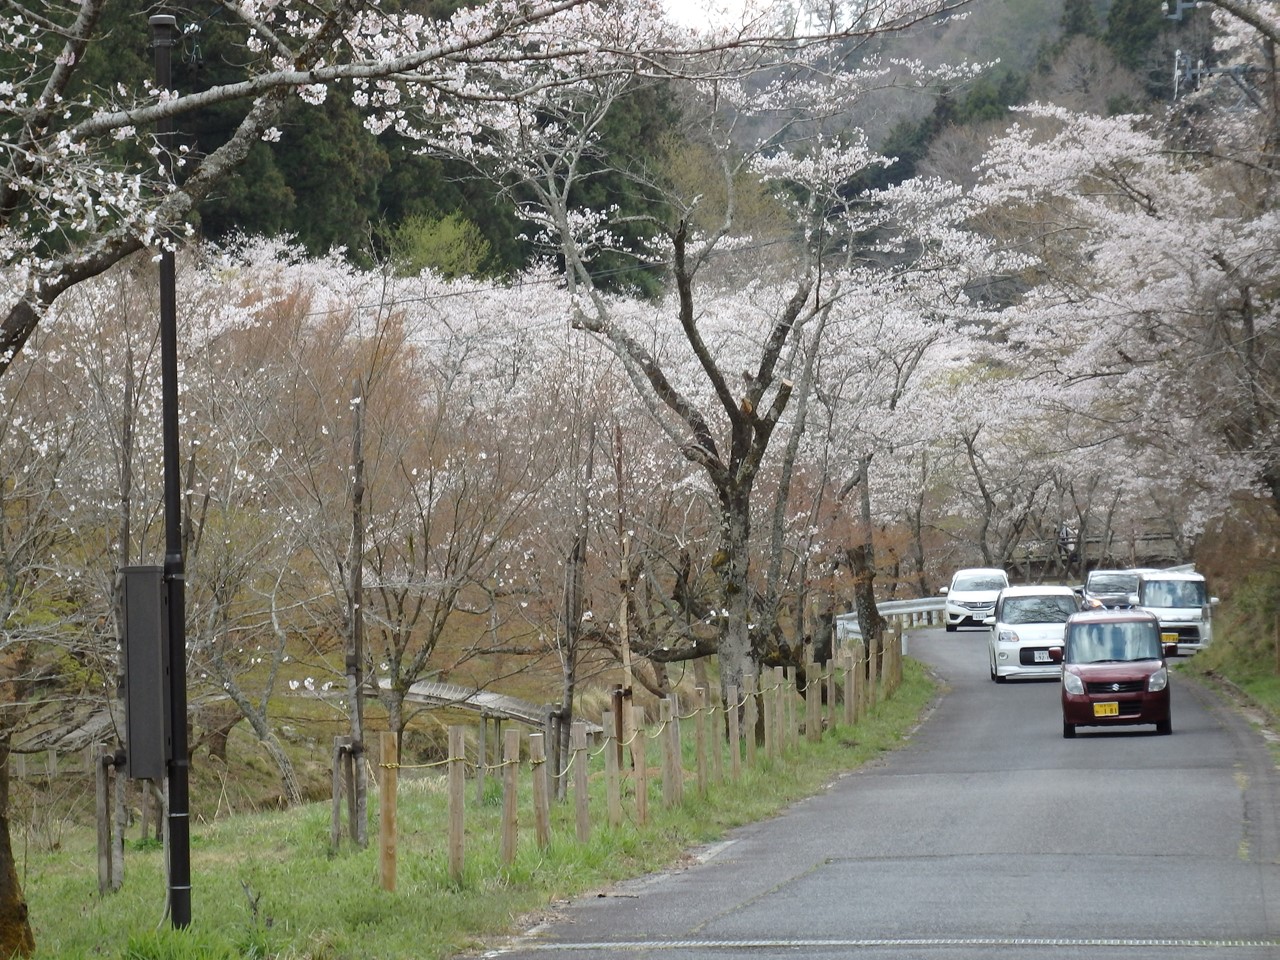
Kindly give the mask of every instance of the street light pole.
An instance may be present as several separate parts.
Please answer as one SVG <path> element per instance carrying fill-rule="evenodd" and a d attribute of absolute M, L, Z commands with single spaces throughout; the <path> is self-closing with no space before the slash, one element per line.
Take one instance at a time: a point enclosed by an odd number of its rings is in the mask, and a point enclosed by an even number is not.
<path fill-rule="evenodd" d="M 185 578 L 182 537 L 177 365 L 176 298 L 176 272 L 172 238 L 165 237 L 160 258 L 160 321 L 162 392 L 163 453 L 166 544 L 164 576 L 168 618 L 170 741 L 167 757 L 168 800 L 167 837 L 169 849 L 169 912 L 173 928 L 187 928 L 191 918 L 189 788 L 189 755 L 187 737 L 186 651 L 184 590 Z M 152 15 L 149 20 L 152 30 L 156 83 L 160 90 L 171 89 L 171 52 L 178 39 L 177 22 L 173 15 Z M 174 171 L 172 118 L 162 118 L 157 122 L 156 137 L 161 161 L 172 179 Z"/>

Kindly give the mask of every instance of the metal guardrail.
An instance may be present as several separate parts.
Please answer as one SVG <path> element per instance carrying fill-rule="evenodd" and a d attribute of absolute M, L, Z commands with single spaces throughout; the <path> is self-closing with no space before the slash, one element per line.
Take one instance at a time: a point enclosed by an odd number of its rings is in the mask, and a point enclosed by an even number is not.
<path fill-rule="evenodd" d="M 897 620 L 904 629 L 911 626 L 932 625 L 940 616 L 944 610 L 945 596 L 939 596 L 919 599 L 877 602 L 877 607 L 881 615 L 889 620 Z M 861 637 L 861 630 L 856 613 L 840 614 L 835 617 L 837 642 L 848 639 L 856 639 Z"/>
<path fill-rule="evenodd" d="M 550 708 L 511 696 L 457 685 L 430 681 L 417 681 L 410 686 L 405 696 L 406 701 L 430 706 L 458 708 L 478 713 L 483 717 L 511 720 L 523 723 L 536 728 L 541 728 L 547 725 Z M 602 729 L 599 724 L 586 720 L 588 734 L 599 733 Z M 378 681 L 378 687 L 389 690 L 390 681 L 384 678 Z"/>

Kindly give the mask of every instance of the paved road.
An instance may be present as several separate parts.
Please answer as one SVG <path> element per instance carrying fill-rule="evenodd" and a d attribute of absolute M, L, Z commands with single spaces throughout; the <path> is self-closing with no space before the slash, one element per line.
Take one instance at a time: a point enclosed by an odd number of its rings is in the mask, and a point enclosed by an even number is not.
<path fill-rule="evenodd" d="M 1175 675 L 1173 737 L 1158 737 L 1147 727 L 1118 731 L 1082 729 L 1076 741 L 1062 739 L 1056 682 L 991 683 L 982 632 L 913 632 L 909 652 L 931 666 L 946 683 L 945 695 L 905 748 L 836 782 L 828 792 L 794 806 L 780 817 L 736 831 L 724 842 L 701 852 L 694 867 L 636 880 L 567 907 L 561 917 L 491 955 L 523 960 L 548 956 L 680 960 L 768 960 L 781 957 L 970 960 L 994 957 L 1186 960 L 1280 958 L 1280 781 L 1263 737 L 1238 712 Z"/>

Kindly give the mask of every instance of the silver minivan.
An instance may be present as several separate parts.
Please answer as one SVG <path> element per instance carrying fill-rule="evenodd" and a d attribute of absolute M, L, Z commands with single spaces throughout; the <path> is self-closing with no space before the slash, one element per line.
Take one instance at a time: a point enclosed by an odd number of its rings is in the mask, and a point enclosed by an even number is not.
<path fill-rule="evenodd" d="M 1218 603 L 1218 598 L 1209 595 L 1204 575 L 1194 572 L 1163 570 L 1143 573 L 1139 576 L 1134 601 L 1135 606 L 1153 613 L 1160 622 L 1162 641 L 1166 644 L 1177 643 L 1177 653 L 1201 650 L 1212 641 L 1212 607 Z"/>

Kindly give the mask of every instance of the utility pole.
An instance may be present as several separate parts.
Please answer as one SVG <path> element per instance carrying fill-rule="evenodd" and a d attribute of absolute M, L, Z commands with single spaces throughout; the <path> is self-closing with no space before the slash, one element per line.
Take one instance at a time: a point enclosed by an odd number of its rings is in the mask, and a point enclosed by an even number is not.
<path fill-rule="evenodd" d="M 163 571 L 168 613 L 170 728 L 171 741 L 167 759 L 168 805 L 167 826 L 170 918 L 173 928 L 187 928 L 191 920 L 189 789 L 189 754 L 187 738 L 186 644 L 184 591 L 185 577 L 182 537 L 177 365 L 176 300 L 176 268 L 171 236 L 163 238 L 160 265 L 160 322 L 162 389 L 163 456 L 166 551 Z M 152 30 L 156 80 L 159 90 L 171 89 L 171 54 L 178 39 L 177 22 L 173 15 L 152 15 L 149 20 Z M 156 141 L 169 178 L 174 178 L 173 119 L 161 118 L 156 124 Z"/>

